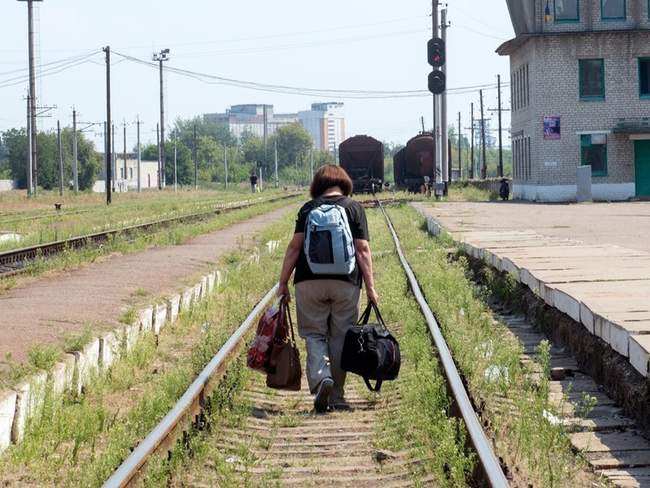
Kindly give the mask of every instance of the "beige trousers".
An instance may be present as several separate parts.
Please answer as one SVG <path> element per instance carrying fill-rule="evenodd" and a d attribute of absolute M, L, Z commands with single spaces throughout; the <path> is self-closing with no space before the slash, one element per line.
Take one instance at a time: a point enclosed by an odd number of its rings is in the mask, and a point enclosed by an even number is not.
<path fill-rule="evenodd" d="M 335 384 L 330 399 L 330 404 L 344 400 L 344 387 L 346 374 L 340 367 L 345 335 L 348 329 L 358 321 L 360 288 L 351 283 L 338 280 L 313 280 L 301 282 L 296 285 L 296 305 L 299 335 L 306 341 L 307 355 L 307 364 L 306 371 L 310 392 L 315 393 L 320 382 L 325 378 L 329 377 L 333 379 Z"/>

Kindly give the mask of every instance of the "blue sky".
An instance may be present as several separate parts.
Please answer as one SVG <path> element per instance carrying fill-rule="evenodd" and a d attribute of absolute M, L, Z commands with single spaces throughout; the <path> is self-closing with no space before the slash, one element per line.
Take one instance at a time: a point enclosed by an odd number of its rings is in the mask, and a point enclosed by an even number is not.
<path fill-rule="evenodd" d="M 40 5 L 40 59 L 42 64 L 95 52 L 85 63 L 43 78 L 39 87 L 40 103 L 59 107 L 38 123 L 46 129 L 54 128 L 58 117 L 63 125 L 70 124 L 73 104 L 84 121 L 101 121 L 105 116 L 103 57 L 99 49 L 108 44 L 117 52 L 149 60 L 153 51 L 171 48 L 170 66 L 249 81 L 315 88 L 376 90 L 417 90 L 426 88 L 426 77 L 430 69 L 426 61 L 426 42 L 430 36 L 430 1 L 365 0 L 316 2 L 292 0 L 265 1 L 259 0 L 222 1 L 116 0 L 105 2 L 74 0 L 44 0 Z M 463 87 L 495 82 L 497 72 L 508 82 L 508 61 L 493 52 L 500 43 L 513 35 L 505 0 L 449 0 L 448 87 Z M 168 123 L 173 118 L 223 110 L 230 105 L 244 103 L 273 103 L 277 112 L 292 112 L 307 108 L 313 102 L 338 100 L 244 90 L 218 84 L 208 84 L 170 73 L 166 79 Z M 4 87 L 3 81 L 24 74 L 27 64 L 27 11 L 25 2 L 5 0 L 0 15 L 0 130 L 24 124 L 26 83 Z M 349 134 L 365 133 L 388 141 L 403 142 L 419 130 L 421 115 L 431 124 L 431 99 L 425 98 L 387 100 L 345 100 Z M 133 122 L 138 114 L 144 122 L 143 139 L 153 140 L 158 107 L 158 79 L 155 70 L 113 56 L 113 112 L 115 122 Z M 460 110 L 467 125 L 470 101 L 478 102 L 478 92 L 449 96 L 450 121 L 455 121 Z M 486 92 L 486 107 L 496 107 L 496 90 Z M 503 89 L 504 103 L 509 104 L 509 89 Z M 128 126 L 128 138 L 134 138 L 135 126 Z"/>

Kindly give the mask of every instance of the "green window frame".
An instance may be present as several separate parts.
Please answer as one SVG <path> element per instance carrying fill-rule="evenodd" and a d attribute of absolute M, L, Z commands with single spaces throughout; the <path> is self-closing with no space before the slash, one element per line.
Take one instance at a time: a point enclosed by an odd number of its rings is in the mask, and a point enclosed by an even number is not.
<path fill-rule="evenodd" d="M 575 1 L 576 5 L 576 18 L 567 17 L 563 18 L 558 18 L 558 0 L 555 0 L 554 1 L 554 19 L 555 23 L 573 23 L 580 22 L 580 0 L 559 0 L 560 2 Z"/>
<path fill-rule="evenodd" d="M 623 11 L 622 15 L 616 16 L 605 16 L 605 2 L 609 0 L 601 0 L 601 20 L 606 21 L 618 21 L 627 19 L 627 0 L 620 0 L 623 5 Z"/>
<path fill-rule="evenodd" d="M 592 176 L 597 177 L 603 177 L 608 175 L 607 144 L 607 139 L 605 144 L 592 144 L 592 134 L 587 134 L 585 135 L 581 135 L 581 164 L 584 166 L 591 166 L 592 170 Z M 595 161 L 598 164 L 594 164 Z"/>
<path fill-rule="evenodd" d="M 650 57 L 642 57 L 638 59 L 639 81 L 639 95 L 641 99 L 650 99 Z M 644 78 L 644 71 L 645 73 L 645 81 Z"/>
<path fill-rule="evenodd" d="M 579 59 L 579 99 L 585 101 L 600 101 L 605 100 L 606 89 L 605 76 L 605 63 L 603 58 L 592 58 L 588 59 Z M 595 89 L 589 86 L 590 84 L 597 85 L 595 81 L 586 79 L 587 70 L 592 63 L 600 63 L 599 74 L 601 89 L 597 94 Z"/>

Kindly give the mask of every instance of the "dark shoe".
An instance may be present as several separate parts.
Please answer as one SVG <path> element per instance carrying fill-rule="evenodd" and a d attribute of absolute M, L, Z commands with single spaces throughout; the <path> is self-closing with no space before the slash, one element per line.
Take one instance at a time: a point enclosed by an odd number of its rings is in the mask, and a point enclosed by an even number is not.
<path fill-rule="evenodd" d="M 330 409 L 334 411 L 352 411 L 353 409 L 351 405 L 344 400 L 334 402 L 330 403 Z"/>
<path fill-rule="evenodd" d="M 325 413 L 328 408 L 330 395 L 334 386 L 334 382 L 332 378 L 324 378 L 318 386 L 314 401 L 314 408 L 317 413 Z"/>

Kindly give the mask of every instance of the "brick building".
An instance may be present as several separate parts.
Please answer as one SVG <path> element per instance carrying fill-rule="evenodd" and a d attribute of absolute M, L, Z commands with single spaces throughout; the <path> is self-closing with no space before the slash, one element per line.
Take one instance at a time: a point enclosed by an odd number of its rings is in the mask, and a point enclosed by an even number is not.
<path fill-rule="evenodd" d="M 570 201 L 576 199 L 576 180 L 577 166 L 591 165 L 593 198 L 599 200 L 624 200 L 637 196 L 650 198 L 650 13 L 648 0 L 507 0 L 516 37 L 500 46 L 496 52 L 510 57 L 511 83 L 513 168 L 513 192 L 516 198 L 539 201 Z"/>

